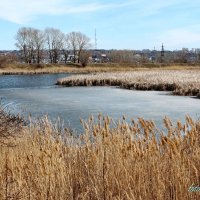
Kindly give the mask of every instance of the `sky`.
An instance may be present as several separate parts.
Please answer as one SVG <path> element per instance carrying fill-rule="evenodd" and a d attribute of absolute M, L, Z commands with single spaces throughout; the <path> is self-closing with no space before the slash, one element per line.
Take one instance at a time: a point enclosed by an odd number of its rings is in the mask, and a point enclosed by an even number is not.
<path fill-rule="evenodd" d="M 9 0 L 0 0 L 0 50 L 12 50 L 16 49 L 15 42 L 15 37 L 19 28 L 24 27 L 31 27 L 43 30 L 47 27 L 57 28 L 66 33 L 73 31 L 79 31 L 87 35 L 91 40 L 94 48 L 96 28 L 97 46 L 98 49 L 139 49 L 137 50 L 147 49 L 154 50 L 152 49 L 160 50 L 163 42 L 165 49 L 174 50 L 185 48 L 200 48 L 200 0 L 194 0 L 190 1 L 186 0 L 83 0 Z"/>

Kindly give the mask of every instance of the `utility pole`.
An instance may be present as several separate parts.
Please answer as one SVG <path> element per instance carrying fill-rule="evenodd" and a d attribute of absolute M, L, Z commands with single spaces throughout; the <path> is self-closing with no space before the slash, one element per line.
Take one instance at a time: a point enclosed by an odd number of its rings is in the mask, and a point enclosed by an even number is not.
<path fill-rule="evenodd" d="M 165 62 L 164 61 L 164 47 L 162 43 L 161 52 L 161 63 Z"/>

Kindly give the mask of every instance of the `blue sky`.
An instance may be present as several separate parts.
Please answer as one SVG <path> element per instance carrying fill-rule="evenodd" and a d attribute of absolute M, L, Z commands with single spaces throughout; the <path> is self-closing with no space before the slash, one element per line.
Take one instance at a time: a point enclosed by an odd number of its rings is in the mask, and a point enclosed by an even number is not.
<path fill-rule="evenodd" d="M 0 50 L 6 50 L 15 49 L 15 36 L 19 28 L 24 26 L 38 28 L 43 30 L 47 27 L 57 28 L 66 33 L 73 31 L 81 31 L 89 37 L 94 45 L 94 31 L 96 27 L 97 35 L 97 47 L 107 49 L 154 49 L 154 46 L 158 51 L 161 47 L 161 44 L 164 43 L 165 48 L 170 50 L 181 49 L 182 47 L 189 48 L 200 48 L 200 0 L 195 0 L 191 1 L 185 0 L 124 0 L 87 0 L 83 1 L 79 0 L 0 0 Z"/>

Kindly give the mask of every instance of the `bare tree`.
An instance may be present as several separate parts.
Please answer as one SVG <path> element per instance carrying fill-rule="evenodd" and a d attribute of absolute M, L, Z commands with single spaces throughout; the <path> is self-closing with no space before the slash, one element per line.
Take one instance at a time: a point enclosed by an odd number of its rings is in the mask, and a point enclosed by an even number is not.
<path fill-rule="evenodd" d="M 67 34 L 67 40 L 69 44 L 69 48 L 70 48 L 72 52 L 74 57 L 73 58 L 73 62 L 75 63 L 76 62 L 77 52 L 78 47 L 77 42 L 76 32 L 71 32 Z"/>
<path fill-rule="evenodd" d="M 83 50 L 89 48 L 91 46 L 90 41 L 90 39 L 84 34 L 80 32 L 70 32 L 67 36 L 67 37 L 69 44 L 74 56 L 74 63 L 75 63 L 77 59 L 78 63 L 80 62 L 80 57 Z"/>
<path fill-rule="evenodd" d="M 42 53 L 46 43 L 46 46 L 48 50 L 49 58 L 51 63 L 56 63 L 60 60 L 61 51 L 64 56 L 65 62 L 66 63 L 69 55 L 72 50 L 73 56 L 73 60 L 75 64 L 76 60 L 79 64 L 80 60 L 81 54 L 83 51 L 91 46 L 90 41 L 90 39 L 84 34 L 80 32 L 72 32 L 66 35 L 59 30 L 58 29 L 50 28 L 46 28 L 44 32 L 38 29 L 31 28 L 27 27 L 23 27 L 18 30 L 16 37 L 16 45 L 21 51 L 23 60 L 27 63 L 33 63 L 35 62 L 39 64 L 41 62 L 42 58 Z"/>
<path fill-rule="evenodd" d="M 41 54 L 44 44 L 44 39 L 43 32 L 37 29 L 32 28 L 28 27 L 23 27 L 18 30 L 16 37 L 17 42 L 16 43 L 16 47 L 20 49 L 22 53 L 22 57 L 25 62 L 27 63 L 31 63 L 35 62 L 40 63 L 41 59 Z"/>
<path fill-rule="evenodd" d="M 18 47 L 20 51 L 21 49 L 22 58 L 24 61 L 28 63 L 28 29 L 25 27 L 23 27 L 19 29 L 16 35 L 16 41 L 17 41 L 15 45 L 16 45 L 17 49 Z"/>
<path fill-rule="evenodd" d="M 34 40 L 33 42 L 34 29 L 32 28 L 27 28 L 27 45 L 28 59 L 28 63 L 33 63 L 35 59 L 34 54 Z"/>
<path fill-rule="evenodd" d="M 64 56 L 64 60 L 66 64 L 68 60 L 68 56 L 70 55 L 70 43 L 68 37 L 68 35 L 65 35 L 63 43 L 63 47 L 62 51 Z"/>
<path fill-rule="evenodd" d="M 60 50 L 63 49 L 65 35 L 60 30 L 52 28 L 46 28 L 45 31 L 45 36 L 48 49 L 50 61 L 52 63 L 57 63 L 59 58 Z"/>
<path fill-rule="evenodd" d="M 36 29 L 31 30 L 33 31 L 32 34 L 33 38 L 33 42 L 35 57 L 36 62 L 39 64 L 41 62 L 43 49 L 44 49 L 45 39 L 43 31 Z"/>
<path fill-rule="evenodd" d="M 77 39 L 78 53 L 77 51 L 78 59 L 78 63 L 80 62 L 80 58 L 81 54 L 83 51 L 83 50 L 87 49 L 91 46 L 90 41 L 90 39 L 84 34 L 80 32 L 77 32 Z"/>

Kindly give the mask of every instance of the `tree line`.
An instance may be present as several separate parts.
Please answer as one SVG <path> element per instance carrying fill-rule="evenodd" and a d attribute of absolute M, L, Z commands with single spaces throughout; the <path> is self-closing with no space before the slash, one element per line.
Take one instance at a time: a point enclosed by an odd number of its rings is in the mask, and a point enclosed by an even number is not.
<path fill-rule="evenodd" d="M 71 55 L 71 61 L 75 63 L 79 63 L 82 61 L 86 60 L 85 56 L 87 56 L 85 50 L 91 47 L 90 38 L 84 34 L 80 32 L 71 32 L 66 34 L 58 29 L 52 28 L 47 28 L 44 30 L 40 30 L 35 28 L 27 27 L 23 27 L 18 30 L 15 38 L 16 40 L 16 47 L 20 50 L 21 54 L 21 59 L 26 63 L 35 63 L 40 64 L 44 58 L 48 57 L 48 62 L 53 63 L 58 63 L 61 55 L 62 55 L 63 59 L 65 63 L 69 60 L 69 55 Z"/>

